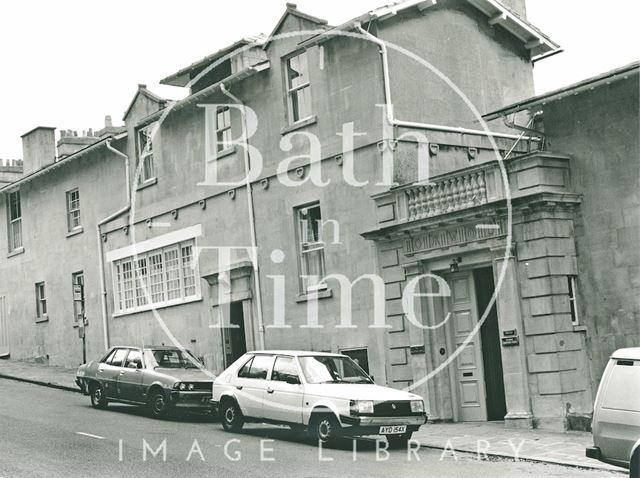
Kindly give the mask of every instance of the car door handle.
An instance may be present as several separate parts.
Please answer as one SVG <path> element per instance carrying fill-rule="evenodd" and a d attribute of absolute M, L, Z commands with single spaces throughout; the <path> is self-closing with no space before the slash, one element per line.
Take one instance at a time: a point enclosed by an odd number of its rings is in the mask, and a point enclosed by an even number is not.
<path fill-rule="evenodd" d="M 239 390 L 242 390 L 243 388 L 243 386 L 237 385 L 236 384 L 236 388 Z"/>
<path fill-rule="evenodd" d="M 269 388 L 265 391 L 268 391 L 266 392 L 270 394 L 274 393 L 274 389 Z"/>
<path fill-rule="evenodd" d="M 125 371 L 120 371 L 120 375 L 124 375 L 125 373 Z"/>

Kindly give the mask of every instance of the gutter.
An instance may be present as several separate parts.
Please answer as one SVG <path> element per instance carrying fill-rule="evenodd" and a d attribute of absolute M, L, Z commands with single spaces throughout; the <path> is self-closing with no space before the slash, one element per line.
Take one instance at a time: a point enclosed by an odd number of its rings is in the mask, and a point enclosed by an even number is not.
<path fill-rule="evenodd" d="M 258 262 L 257 245 L 257 240 L 255 224 L 255 215 L 251 181 L 249 177 L 250 168 L 248 128 L 245 114 L 243 114 L 243 126 L 244 154 L 245 186 L 247 194 L 251 244 L 256 256 L 252 259 L 254 274 L 254 286 L 256 290 L 257 301 L 256 302 L 259 342 L 259 346 L 261 350 L 265 350 L 265 329 L 263 321 L 262 306 L 262 297 Z M 227 89 L 224 83 L 220 83 L 220 91 L 237 104 L 244 107 L 244 103 Z"/>
<path fill-rule="evenodd" d="M 125 160 L 125 168 L 126 194 L 127 202 L 126 206 L 98 222 L 96 228 L 98 245 L 99 259 L 100 288 L 101 292 L 101 308 L 103 331 L 103 337 L 105 346 L 105 350 L 110 348 L 109 339 L 108 313 L 106 285 L 103 240 L 102 242 L 101 226 L 120 216 L 131 209 L 130 171 L 130 161 L 128 156 L 111 146 L 111 138 L 106 143 L 106 148 Z"/>

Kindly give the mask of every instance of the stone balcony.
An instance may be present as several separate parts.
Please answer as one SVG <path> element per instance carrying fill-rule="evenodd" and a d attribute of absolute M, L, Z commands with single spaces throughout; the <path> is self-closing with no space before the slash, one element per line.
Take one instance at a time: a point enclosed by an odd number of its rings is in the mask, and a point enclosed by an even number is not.
<path fill-rule="evenodd" d="M 461 214 L 492 205 L 503 208 L 509 195 L 514 204 L 526 202 L 528 198 L 573 195 L 570 184 L 570 157 L 542 151 L 536 151 L 531 153 L 513 157 L 502 162 L 494 160 L 431 177 L 429 182 L 412 183 L 396 187 L 374 196 L 377 208 L 377 220 L 380 228 L 434 218 L 444 219 L 448 216 Z M 506 174 L 507 183 L 503 180 Z"/>

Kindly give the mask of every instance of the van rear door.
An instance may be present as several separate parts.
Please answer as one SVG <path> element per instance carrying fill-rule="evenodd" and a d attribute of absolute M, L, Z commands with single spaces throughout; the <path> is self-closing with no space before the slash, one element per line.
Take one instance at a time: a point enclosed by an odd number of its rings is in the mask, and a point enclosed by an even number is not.
<path fill-rule="evenodd" d="M 630 454 L 633 446 L 640 436 L 640 360 L 612 358 L 604 377 L 603 389 L 599 395 L 594 418 L 594 444 L 600 448 L 603 460 L 608 462 L 629 467 Z"/>

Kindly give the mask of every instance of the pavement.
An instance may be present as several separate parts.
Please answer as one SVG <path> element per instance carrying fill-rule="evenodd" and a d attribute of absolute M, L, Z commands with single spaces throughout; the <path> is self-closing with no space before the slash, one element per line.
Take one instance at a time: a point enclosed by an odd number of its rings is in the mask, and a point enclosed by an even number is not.
<path fill-rule="evenodd" d="M 559 465 L 585 470 L 627 473 L 626 470 L 590 459 L 584 455 L 586 447 L 592 444 L 591 434 L 582 432 L 557 432 L 535 429 L 507 429 L 502 422 L 467 422 L 465 423 L 435 423 L 424 426 L 412 436 L 422 447 L 432 449 L 443 459 L 460 460 L 472 460 L 483 463 L 494 460 L 502 460 L 518 463 L 526 462 Z M 0 361 L 0 378 L 10 379 L 67 391 L 80 392 L 74 381 L 76 369 L 71 369 L 40 364 L 5 359 Z"/>

